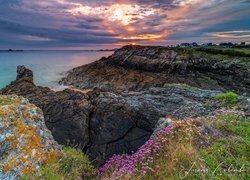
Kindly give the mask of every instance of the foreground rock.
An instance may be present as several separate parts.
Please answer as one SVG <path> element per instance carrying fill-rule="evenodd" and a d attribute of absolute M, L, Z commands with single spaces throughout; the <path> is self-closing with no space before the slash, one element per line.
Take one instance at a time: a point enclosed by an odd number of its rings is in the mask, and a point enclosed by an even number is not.
<path fill-rule="evenodd" d="M 44 162 L 48 159 L 59 154 L 60 147 L 54 140 L 50 132 L 45 125 L 42 111 L 34 105 L 29 103 L 27 99 L 13 95 L 11 96 L 0 96 L 0 180 L 11 180 L 18 179 L 20 176 L 29 174 L 34 171 L 40 167 L 42 162 Z"/>
<path fill-rule="evenodd" d="M 210 89 L 225 91 L 234 91 L 240 94 L 250 95 L 250 64 L 246 62 L 242 62 L 238 60 L 224 60 L 219 57 L 212 59 L 208 59 L 201 55 L 199 56 L 195 56 L 190 52 L 185 52 L 185 49 L 156 47 L 126 46 L 120 49 L 119 49 L 111 56 L 100 60 L 91 64 L 78 67 L 69 72 L 68 76 L 62 79 L 60 83 L 67 85 L 72 85 L 79 88 L 89 88 L 98 87 L 107 90 L 141 90 L 150 87 L 164 87 L 165 84 L 174 83 L 185 83 L 199 88 Z"/>
<path fill-rule="evenodd" d="M 96 88 L 85 93 L 78 90 L 67 89 L 60 92 L 55 92 L 47 88 L 36 86 L 31 79 L 28 81 L 24 72 L 23 77 L 18 74 L 18 79 L 2 90 L 2 94 L 16 94 L 21 95 L 29 99 L 33 103 L 43 110 L 47 127 L 51 130 L 54 137 L 59 143 L 64 145 L 79 146 L 90 156 L 91 160 L 95 160 L 96 165 L 100 165 L 104 163 L 106 159 L 110 157 L 114 154 L 129 153 L 135 151 L 149 139 L 152 134 L 159 119 L 168 116 L 175 118 L 195 117 L 206 116 L 213 112 L 217 108 L 212 106 L 208 109 L 206 108 L 208 100 L 216 96 L 220 91 L 203 90 L 183 85 L 165 85 L 165 87 L 154 87 L 139 91 L 129 91 L 120 93 L 116 92 L 108 92 Z M 27 69 L 27 73 L 31 72 Z"/>

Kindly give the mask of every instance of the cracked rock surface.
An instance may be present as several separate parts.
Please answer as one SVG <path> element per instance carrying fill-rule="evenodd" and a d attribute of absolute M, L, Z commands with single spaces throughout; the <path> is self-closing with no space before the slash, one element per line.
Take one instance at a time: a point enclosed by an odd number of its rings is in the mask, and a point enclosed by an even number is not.
<path fill-rule="evenodd" d="M 46 88 L 37 86 L 33 83 L 32 79 L 22 78 L 18 75 L 18 79 L 2 90 L 2 94 L 15 94 L 24 96 L 37 106 L 43 110 L 47 127 L 50 129 L 56 141 L 64 145 L 78 146 L 84 150 L 97 165 L 101 165 L 110 157 L 114 154 L 119 154 L 124 152 L 129 153 L 135 151 L 149 139 L 152 134 L 159 119 L 170 115 L 175 118 L 206 116 L 210 114 L 214 110 L 204 108 L 204 105 L 208 99 L 215 97 L 220 91 L 203 90 L 196 88 L 191 88 L 180 85 L 165 85 L 165 87 L 153 87 L 141 91 L 113 92 L 105 91 L 97 88 L 87 91 L 87 93 L 71 89 L 67 89 L 63 91 L 56 92 Z M 180 111 L 183 113 L 178 113 Z"/>
<path fill-rule="evenodd" d="M 70 71 L 67 76 L 61 80 L 61 84 L 74 86 L 75 87 L 56 92 L 47 88 L 36 86 L 33 82 L 33 72 L 20 65 L 17 71 L 17 79 L 8 86 L 2 90 L 2 94 L 14 94 L 21 95 L 28 99 L 34 104 L 43 110 L 47 127 L 50 129 L 56 141 L 64 145 L 77 146 L 83 149 L 89 156 L 97 166 L 101 165 L 110 157 L 114 154 L 129 153 L 136 150 L 148 140 L 157 127 L 166 126 L 168 123 L 158 124 L 159 119 L 171 117 L 171 119 L 180 119 L 188 117 L 198 117 L 207 116 L 213 113 L 217 109 L 217 104 L 211 101 L 218 94 L 224 91 L 230 91 L 234 90 L 241 94 L 250 95 L 250 72 L 249 64 L 243 64 L 236 60 L 229 61 L 227 60 L 197 58 L 190 55 L 184 55 L 179 52 L 169 48 L 155 47 L 127 46 L 117 50 L 113 55 L 90 64 L 79 67 Z M 250 106 L 245 106 L 248 111 Z"/>

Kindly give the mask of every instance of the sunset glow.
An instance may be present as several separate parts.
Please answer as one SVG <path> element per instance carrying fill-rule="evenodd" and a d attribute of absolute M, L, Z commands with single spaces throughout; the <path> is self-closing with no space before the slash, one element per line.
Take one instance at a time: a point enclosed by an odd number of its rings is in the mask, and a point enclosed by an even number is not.
<path fill-rule="evenodd" d="M 141 35 L 131 36 L 122 36 L 118 37 L 121 38 L 125 40 L 129 39 L 132 40 L 149 40 L 158 39 L 162 38 L 162 35 L 148 34 L 139 34 Z"/>
<path fill-rule="evenodd" d="M 69 10 L 66 10 L 66 12 L 70 13 L 75 16 L 79 15 L 96 16 L 103 18 L 107 18 L 107 20 L 112 21 L 118 21 L 124 25 L 128 25 L 136 21 L 134 20 L 136 19 L 143 19 L 143 18 L 151 15 L 154 14 L 154 9 L 148 8 L 150 9 L 143 8 L 136 4 L 132 5 L 133 4 L 116 4 L 109 6 L 100 6 L 98 7 L 84 6 L 81 4 L 76 4 L 77 7 Z"/>
<path fill-rule="evenodd" d="M 211 0 L 207 1 L 201 0 L 158 0 L 154 1 L 128 0 L 90 1 L 86 0 L 57 0 L 53 1 L 49 0 L 37 1 L 24 0 L 6 1 L 0 0 L 0 48 L 21 48 L 48 49 L 52 48 L 61 49 L 74 49 L 113 48 L 132 43 L 137 43 L 143 45 L 173 45 L 185 42 L 217 42 L 230 41 L 235 42 L 250 41 L 250 4 L 245 0 Z"/>

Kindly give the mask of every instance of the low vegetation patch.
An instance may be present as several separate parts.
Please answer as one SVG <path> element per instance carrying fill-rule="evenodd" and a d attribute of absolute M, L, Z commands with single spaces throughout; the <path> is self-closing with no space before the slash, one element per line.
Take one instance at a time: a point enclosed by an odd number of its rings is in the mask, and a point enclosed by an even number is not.
<path fill-rule="evenodd" d="M 249 53 L 246 51 L 242 51 L 242 50 L 240 51 L 236 49 L 232 48 L 231 49 L 227 49 L 211 48 L 198 48 L 195 50 L 211 54 L 215 54 L 226 55 L 231 56 L 246 57 L 250 57 L 250 53 Z"/>
<path fill-rule="evenodd" d="M 41 168 L 37 171 L 28 176 L 21 178 L 24 180 L 38 180 L 42 179 L 49 180 L 70 180 L 93 179 L 95 178 L 96 170 L 91 164 L 87 157 L 81 150 L 67 147 L 65 147 L 62 153 L 62 156 L 58 157 L 51 157 L 46 163 L 45 161 Z"/>
<path fill-rule="evenodd" d="M 99 178 L 106 179 L 173 179 L 250 179 L 249 172 L 250 163 L 249 151 L 250 147 L 249 142 L 250 138 L 249 134 L 250 130 L 250 122 L 242 117 L 239 113 L 229 111 L 227 112 L 220 112 L 213 117 L 207 118 L 186 119 L 183 121 L 174 121 L 172 125 L 164 129 L 156 136 L 151 139 L 135 153 L 131 155 L 115 155 L 99 170 Z M 213 136 L 211 132 L 203 132 L 204 127 L 211 127 L 215 132 L 219 132 L 220 136 Z"/>
<path fill-rule="evenodd" d="M 239 96 L 236 94 L 232 92 L 226 92 L 228 93 L 223 93 L 216 96 L 215 99 L 221 101 L 222 101 L 224 106 L 234 106 L 239 100 Z"/>
<path fill-rule="evenodd" d="M 11 105 L 13 102 L 10 98 L 4 97 L 0 97 L 0 106 L 7 105 Z"/>

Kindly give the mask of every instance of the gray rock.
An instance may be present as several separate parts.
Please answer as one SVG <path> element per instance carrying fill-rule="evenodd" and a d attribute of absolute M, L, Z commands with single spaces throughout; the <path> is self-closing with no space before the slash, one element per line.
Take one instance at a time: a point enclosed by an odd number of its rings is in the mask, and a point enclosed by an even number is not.
<path fill-rule="evenodd" d="M 105 90 L 121 89 L 122 90 L 140 90 L 151 87 L 161 87 L 168 83 L 183 83 L 200 88 L 227 91 L 234 91 L 240 94 L 250 95 L 250 63 L 242 63 L 238 60 L 206 59 L 203 57 L 195 57 L 191 54 L 186 53 L 179 49 L 159 47 L 126 46 L 120 49 L 119 49 L 111 56 L 90 64 L 75 68 L 68 73 L 67 77 L 64 78 L 59 82 L 66 85 L 71 85 L 83 88 L 101 87 L 105 82 Z"/>
<path fill-rule="evenodd" d="M 172 119 L 170 118 L 160 118 L 157 123 L 155 127 L 154 131 L 151 137 L 155 136 L 163 129 L 170 125 L 171 125 L 172 121 Z"/>
<path fill-rule="evenodd" d="M 6 180 L 19 179 L 22 175 L 27 175 L 41 167 L 42 162 L 45 161 L 49 153 L 57 153 L 59 156 L 61 148 L 54 140 L 51 133 L 45 125 L 42 111 L 34 105 L 30 104 L 28 100 L 18 96 L 14 95 L 0 96 L 0 164 L 0 180 Z"/>

